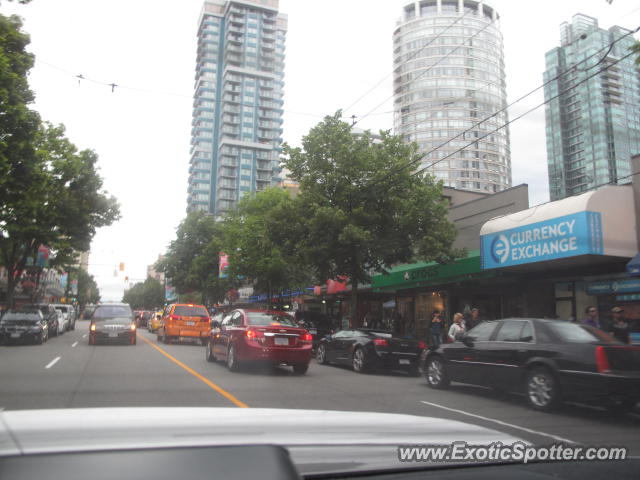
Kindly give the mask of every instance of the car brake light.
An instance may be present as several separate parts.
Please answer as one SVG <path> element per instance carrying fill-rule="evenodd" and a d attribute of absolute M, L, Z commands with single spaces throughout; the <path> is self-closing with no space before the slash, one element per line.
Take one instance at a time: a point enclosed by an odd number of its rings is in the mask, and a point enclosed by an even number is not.
<path fill-rule="evenodd" d="M 424 341 L 419 341 L 418 344 L 418 348 L 421 349 L 425 349 L 426 347 L 426 345 Z"/>
<path fill-rule="evenodd" d="M 274 326 L 279 326 L 282 325 L 278 322 L 273 322 L 269 325 Z"/>
<path fill-rule="evenodd" d="M 247 339 L 247 340 L 256 341 L 261 341 L 264 339 L 264 335 L 262 331 L 257 331 L 253 329 L 250 328 L 246 330 L 245 335 Z"/>
<path fill-rule="evenodd" d="M 92 331 L 96 331 L 96 326 L 97 325 L 93 324 L 90 326 L 90 330 Z"/>
<path fill-rule="evenodd" d="M 245 333 L 247 339 L 251 340 L 255 340 L 257 336 L 256 332 L 253 330 L 247 330 Z"/>
<path fill-rule="evenodd" d="M 374 345 L 379 347 L 382 346 L 388 346 L 388 343 L 386 339 L 374 339 L 373 341 Z"/>
<path fill-rule="evenodd" d="M 600 373 L 610 372 L 610 366 L 606 352 L 603 346 L 597 346 L 595 351 L 597 371 Z"/>
<path fill-rule="evenodd" d="M 313 338 L 311 334 L 307 332 L 308 333 L 303 334 L 301 338 L 303 342 L 312 342 Z"/>

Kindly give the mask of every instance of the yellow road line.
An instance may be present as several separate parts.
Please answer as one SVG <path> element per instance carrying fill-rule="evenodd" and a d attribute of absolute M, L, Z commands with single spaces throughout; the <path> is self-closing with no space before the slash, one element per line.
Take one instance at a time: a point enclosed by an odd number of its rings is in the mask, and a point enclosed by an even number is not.
<path fill-rule="evenodd" d="M 163 349 L 151 341 L 138 334 L 137 336 L 152 347 L 158 351 L 163 355 L 200 380 L 212 389 L 230 401 L 239 408 L 249 408 L 249 406 L 235 397 L 230 393 L 220 387 L 185 364 L 168 353 Z"/>

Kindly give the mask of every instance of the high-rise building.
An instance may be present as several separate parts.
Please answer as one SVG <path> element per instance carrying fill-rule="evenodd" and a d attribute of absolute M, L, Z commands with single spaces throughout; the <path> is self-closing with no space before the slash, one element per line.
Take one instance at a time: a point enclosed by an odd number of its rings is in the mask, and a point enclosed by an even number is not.
<path fill-rule="evenodd" d="M 393 34 L 394 48 L 394 119 L 395 133 L 403 135 L 407 142 L 416 142 L 423 157 L 416 169 L 425 169 L 443 182 L 445 186 L 481 192 L 496 192 L 512 187 L 509 135 L 508 127 L 498 129 L 507 123 L 507 111 L 501 111 L 506 105 L 506 91 L 502 34 L 499 27 L 499 15 L 494 9 L 481 1 L 461 0 L 422 0 L 406 4 Z"/>
<path fill-rule="evenodd" d="M 277 185 L 280 179 L 278 158 L 282 141 L 285 34 L 287 29 L 287 16 L 278 12 L 278 0 L 205 0 L 199 20 L 197 60 L 193 109 L 187 211 L 200 210 L 208 212 L 219 218 L 236 206 L 240 197 L 245 193 Z"/>
<path fill-rule="evenodd" d="M 555 200 L 583 192 L 608 183 L 627 183 L 631 181 L 631 157 L 640 152 L 640 68 L 634 63 L 635 55 L 622 60 L 629 53 L 629 48 L 635 41 L 632 34 L 623 39 L 630 31 L 615 25 L 608 30 L 600 29 L 595 18 L 576 14 L 571 23 L 563 22 L 560 27 L 560 46 L 546 53 L 545 89 L 546 137 L 550 199 Z"/>

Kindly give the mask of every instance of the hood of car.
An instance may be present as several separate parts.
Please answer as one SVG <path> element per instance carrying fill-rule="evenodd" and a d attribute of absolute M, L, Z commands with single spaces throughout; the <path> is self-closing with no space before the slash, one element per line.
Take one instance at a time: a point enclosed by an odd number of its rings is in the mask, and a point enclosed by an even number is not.
<path fill-rule="evenodd" d="M 511 444 L 521 440 L 512 436 L 482 427 L 445 419 L 397 414 L 317 410 L 210 408 L 137 408 L 62 409 L 6 411 L 0 412 L 0 456 L 45 453 L 158 448 L 244 445 L 279 445 L 287 448 L 299 471 L 303 474 L 369 470 L 417 466 L 398 461 L 398 447 L 410 445 L 439 445 L 462 441 L 474 445 L 496 443 Z"/>

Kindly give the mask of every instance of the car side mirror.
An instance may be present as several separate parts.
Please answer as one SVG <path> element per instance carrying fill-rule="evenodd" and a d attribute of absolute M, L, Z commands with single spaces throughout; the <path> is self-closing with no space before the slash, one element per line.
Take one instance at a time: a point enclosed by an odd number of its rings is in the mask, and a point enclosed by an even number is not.
<path fill-rule="evenodd" d="M 474 345 L 473 339 L 471 337 L 467 336 L 462 336 L 462 337 L 458 339 L 466 346 L 470 348 L 472 348 Z"/>

